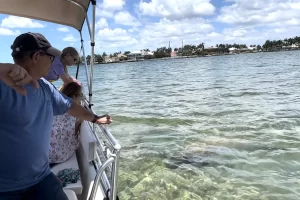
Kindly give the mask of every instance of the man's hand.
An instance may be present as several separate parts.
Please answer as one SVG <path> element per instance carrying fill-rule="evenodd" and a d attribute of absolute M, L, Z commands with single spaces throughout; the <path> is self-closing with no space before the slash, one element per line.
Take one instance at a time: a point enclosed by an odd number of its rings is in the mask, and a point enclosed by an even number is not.
<path fill-rule="evenodd" d="M 93 113 L 88 110 L 75 101 L 73 100 L 70 108 L 67 113 L 81 120 L 85 120 L 90 122 L 94 122 L 95 117 L 96 117 L 97 121 L 95 121 L 96 124 L 109 124 L 112 122 L 112 118 L 108 115 L 104 115 L 99 118 Z"/>
<path fill-rule="evenodd" d="M 1 80 L 10 87 L 16 90 L 16 92 L 17 92 L 22 95 L 26 95 L 26 91 L 24 87 L 25 84 L 31 84 L 36 88 L 38 88 L 38 84 L 37 80 L 35 80 L 28 74 L 26 70 L 18 65 L 14 64 L 0 64 L 0 80 Z"/>
<path fill-rule="evenodd" d="M 113 121 L 112 120 L 111 116 L 104 116 L 106 117 L 99 118 L 96 122 L 96 124 L 109 124 Z"/>

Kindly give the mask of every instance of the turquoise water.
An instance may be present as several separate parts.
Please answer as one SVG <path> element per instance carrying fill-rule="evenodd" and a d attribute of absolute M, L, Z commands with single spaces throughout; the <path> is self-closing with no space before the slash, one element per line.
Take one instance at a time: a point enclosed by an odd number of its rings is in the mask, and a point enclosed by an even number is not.
<path fill-rule="evenodd" d="M 247 54 L 240 55 L 186 59 L 147 61 L 131 63 L 97 65 L 95 69 L 94 86 L 94 97 L 95 109 L 99 114 L 108 113 L 113 117 L 114 122 L 110 125 L 110 129 L 123 146 L 120 168 L 119 195 L 123 199 L 146 199 L 165 200 L 201 199 L 209 200 L 226 199 L 230 200 L 239 199 L 246 200 L 283 199 L 287 200 L 300 199 L 300 117 L 300 76 L 299 51 L 287 52 Z M 70 70 L 73 75 L 75 68 Z M 85 77 L 83 72 L 80 79 Z"/>

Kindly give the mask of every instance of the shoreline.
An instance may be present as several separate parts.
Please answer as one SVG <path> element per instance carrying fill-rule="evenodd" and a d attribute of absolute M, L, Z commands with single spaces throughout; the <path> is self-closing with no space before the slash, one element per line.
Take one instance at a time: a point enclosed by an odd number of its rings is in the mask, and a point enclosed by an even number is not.
<path fill-rule="evenodd" d="M 160 60 L 180 59 L 192 58 L 207 57 L 224 56 L 232 56 L 242 54 L 246 54 L 263 53 L 271 53 L 284 51 L 295 51 L 300 50 L 300 49 L 290 49 L 288 50 L 283 50 L 265 51 L 247 52 L 233 53 L 215 54 L 201 55 L 183 56 L 169 57 L 159 58 L 147 59 L 132 61 L 124 61 L 110 62 L 104 63 L 106 62 L 99 63 L 95 63 L 95 65 L 110 64 L 122 63 L 135 62 L 151 61 Z M 84 66 L 84 64 L 80 64 L 80 66 Z"/>

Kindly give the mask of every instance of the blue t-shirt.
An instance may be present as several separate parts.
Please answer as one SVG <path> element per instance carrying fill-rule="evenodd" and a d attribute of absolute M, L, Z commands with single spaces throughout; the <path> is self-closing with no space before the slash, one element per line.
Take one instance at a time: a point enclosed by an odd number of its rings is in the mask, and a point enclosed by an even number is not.
<path fill-rule="evenodd" d="M 25 85 L 27 96 L 20 95 L 1 81 L 0 82 L 0 192 L 13 191 L 27 188 L 37 183 L 50 174 L 50 170 L 48 160 L 48 156 L 50 144 L 50 137 L 53 120 L 53 116 L 57 115 L 61 115 L 67 112 L 73 100 L 63 95 L 48 82 L 43 78 L 38 81 L 39 85 L 39 89 L 34 88 L 31 84 Z"/>

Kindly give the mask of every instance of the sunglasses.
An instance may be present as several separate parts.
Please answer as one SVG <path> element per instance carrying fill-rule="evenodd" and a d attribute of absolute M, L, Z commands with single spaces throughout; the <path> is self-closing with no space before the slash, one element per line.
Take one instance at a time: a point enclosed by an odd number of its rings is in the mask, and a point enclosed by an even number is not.
<path fill-rule="evenodd" d="M 56 57 L 46 52 L 42 51 L 33 51 L 32 53 L 31 51 L 30 57 L 32 57 L 34 53 L 38 52 L 41 56 L 48 56 L 50 58 L 51 62 L 53 62 L 55 58 Z"/>
<path fill-rule="evenodd" d="M 76 56 L 71 55 L 70 55 L 73 59 L 75 63 L 79 60 L 75 57 Z"/>
<path fill-rule="evenodd" d="M 55 58 L 56 57 L 46 52 L 43 52 L 39 51 L 40 55 L 43 56 L 45 55 L 49 57 L 51 61 L 52 62 L 53 62 Z"/>

